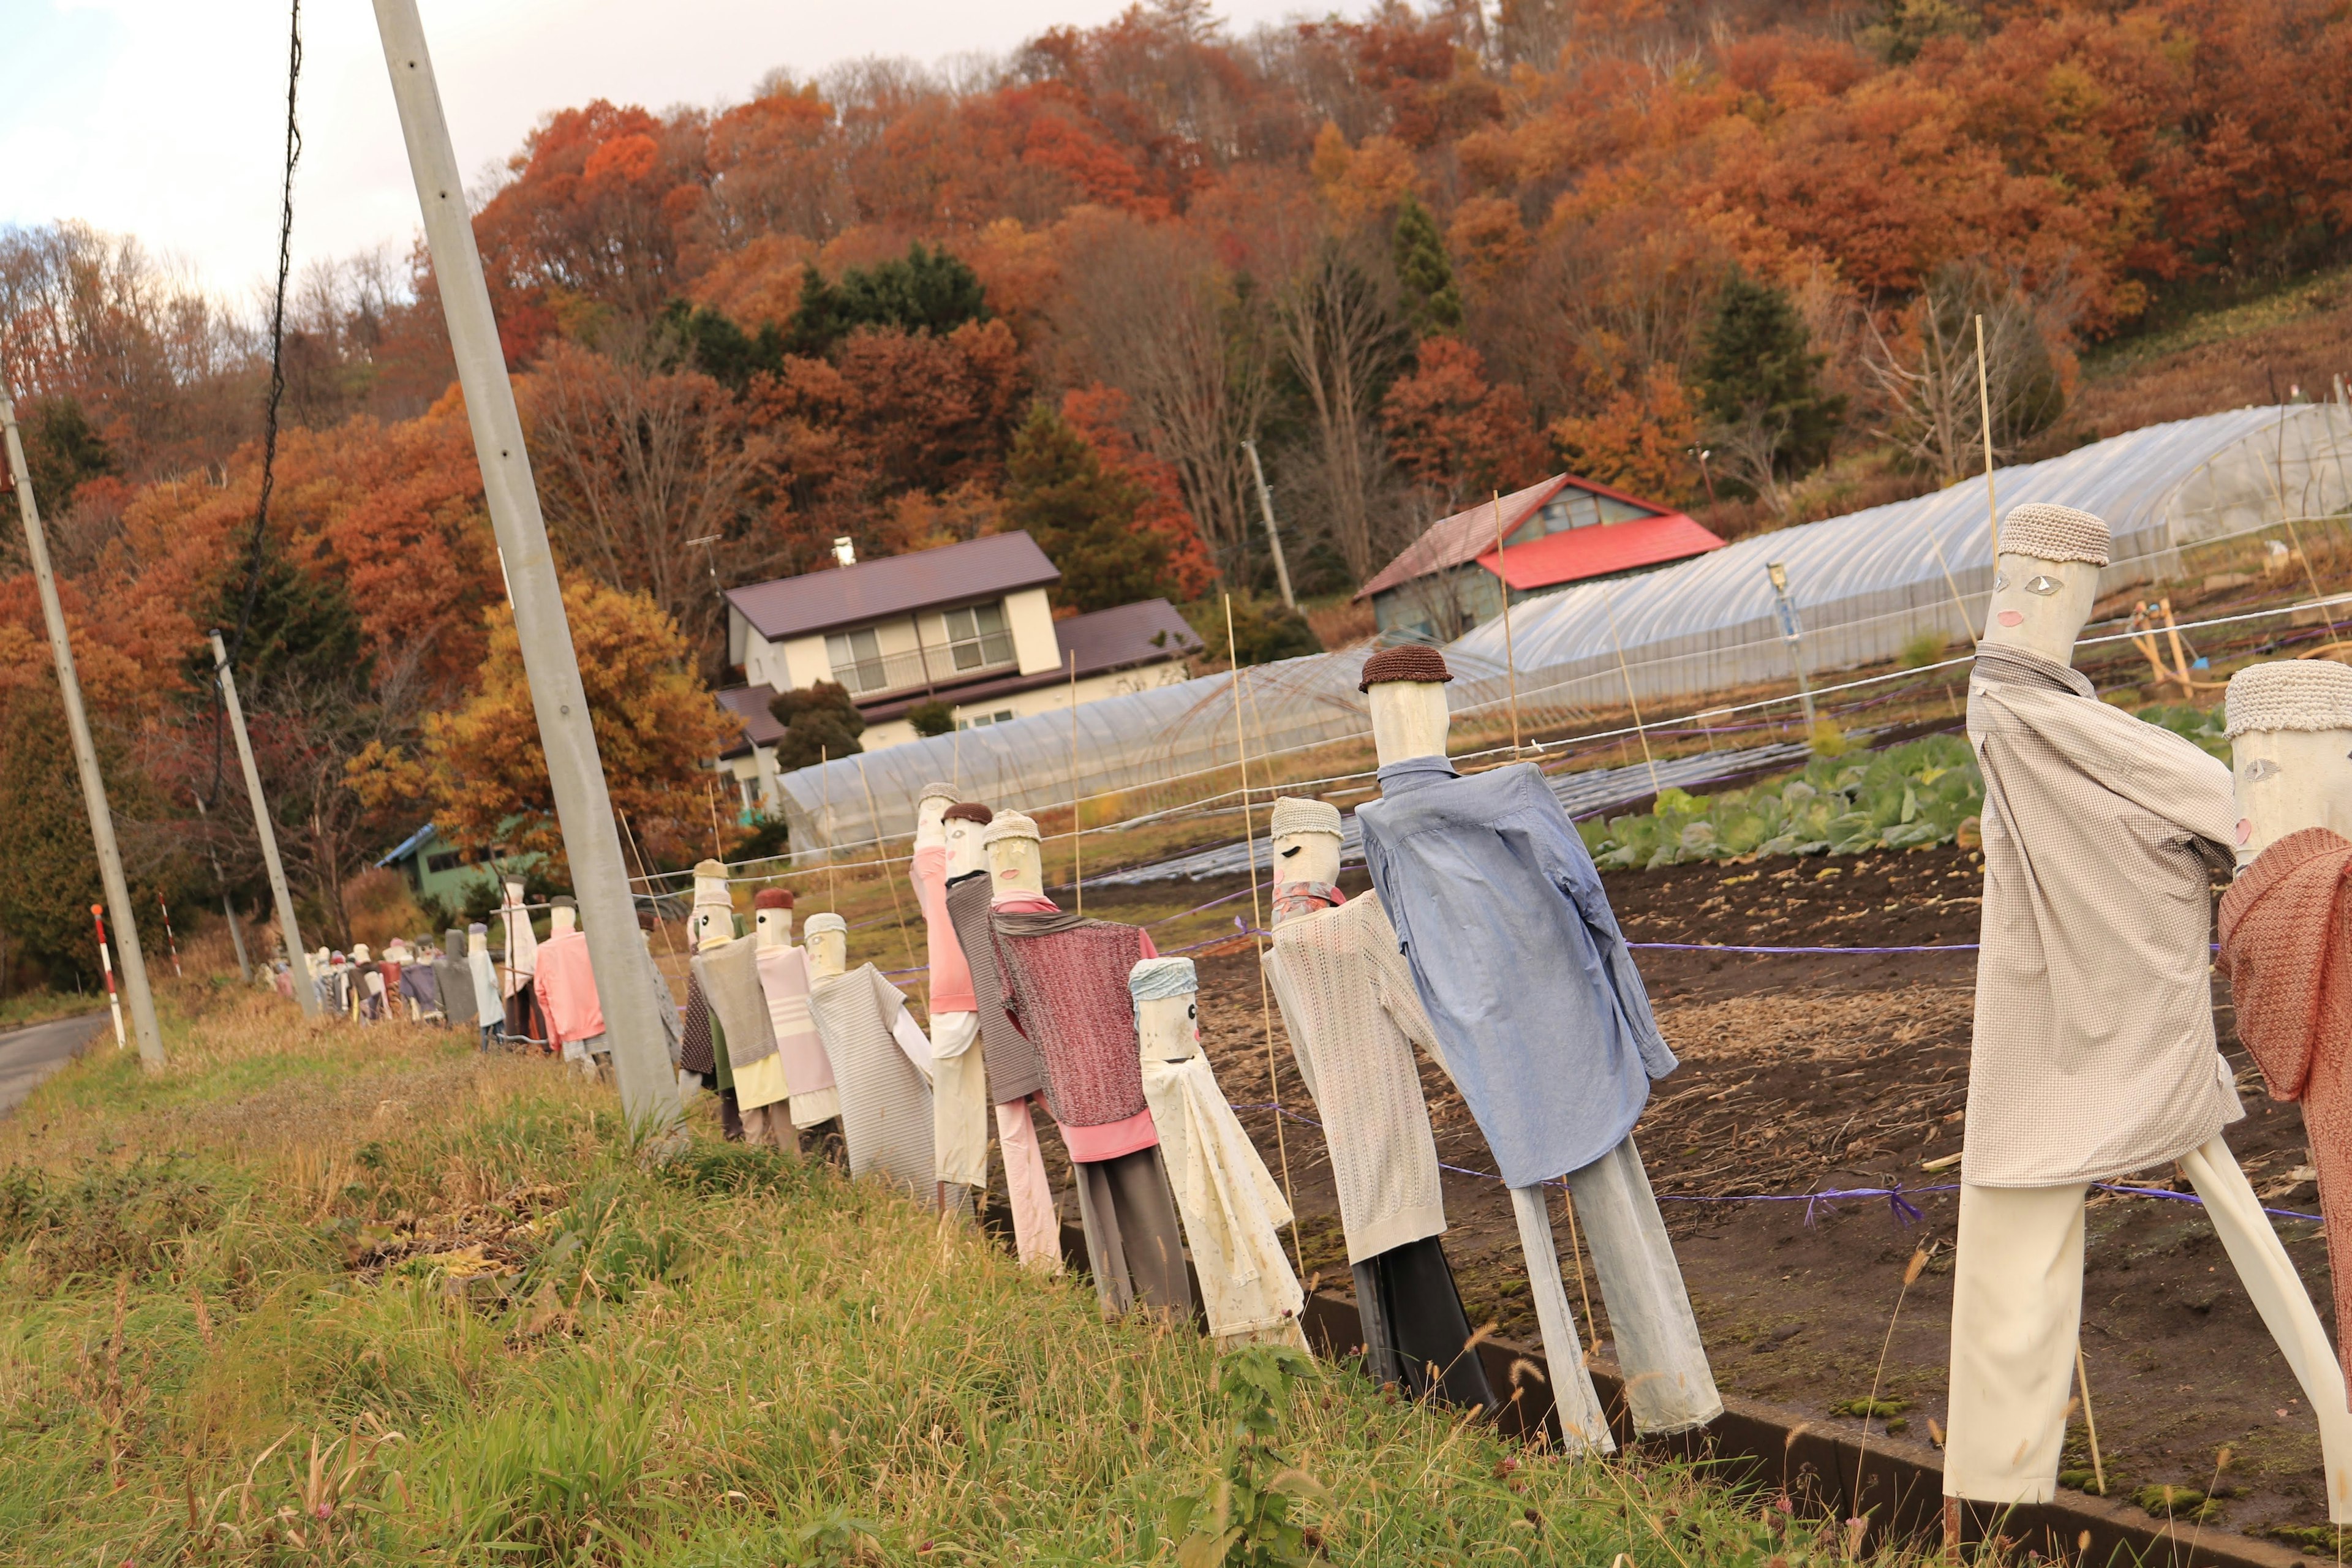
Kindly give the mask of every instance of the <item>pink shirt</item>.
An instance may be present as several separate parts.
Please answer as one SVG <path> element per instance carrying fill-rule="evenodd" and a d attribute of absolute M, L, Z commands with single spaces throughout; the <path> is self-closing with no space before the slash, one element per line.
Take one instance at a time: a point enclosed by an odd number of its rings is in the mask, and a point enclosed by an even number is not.
<path fill-rule="evenodd" d="M 943 846 L 916 849 L 912 858 L 910 875 L 926 925 L 929 970 L 929 1006 L 931 1014 L 976 1011 L 978 1005 L 970 969 L 947 911 L 946 894 L 948 852 Z"/>
<path fill-rule="evenodd" d="M 814 1026 L 811 1005 L 811 983 L 804 949 L 797 944 L 756 949 L 757 974 L 769 1011 L 790 1094 L 795 1098 L 836 1088 L 831 1062 Z"/>
<path fill-rule="evenodd" d="M 1075 1162 L 1095 1163 L 1158 1146 L 1159 1137 L 1148 1108 L 1121 1121 L 1085 1127 L 1058 1125 L 1067 1154 Z M 1058 913 L 1058 906 L 1044 896 L 1023 893 L 992 900 L 992 911 L 1009 913 Z M 1148 931 L 1139 931 L 1144 958 L 1159 956 Z"/>
<path fill-rule="evenodd" d="M 606 1032 L 584 933 L 575 930 L 552 936 L 539 948 L 535 979 L 539 998 L 555 1043 L 586 1039 Z"/>

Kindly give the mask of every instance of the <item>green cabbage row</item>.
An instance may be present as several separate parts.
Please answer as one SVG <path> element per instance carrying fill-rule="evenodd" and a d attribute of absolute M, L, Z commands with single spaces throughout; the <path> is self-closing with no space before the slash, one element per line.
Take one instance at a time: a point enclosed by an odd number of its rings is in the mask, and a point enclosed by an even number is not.
<path fill-rule="evenodd" d="M 1604 871 L 1761 855 L 1853 854 L 1873 849 L 1915 847 L 1958 841 L 1972 848 L 1984 797 L 1981 774 L 1963 736 L 1935 735 L 1869 753 L 1816 756 L 1801 771 L 1742 788 L 1696 797 L 1676 787 L 1664 791 L 1650 812 L 1579 824 L 1588 848 Z M 2230 758 L 2221 710 L 2161 705 L 2140 710 L 2139 717 L 2182 735 L 2225 762 Z"/>

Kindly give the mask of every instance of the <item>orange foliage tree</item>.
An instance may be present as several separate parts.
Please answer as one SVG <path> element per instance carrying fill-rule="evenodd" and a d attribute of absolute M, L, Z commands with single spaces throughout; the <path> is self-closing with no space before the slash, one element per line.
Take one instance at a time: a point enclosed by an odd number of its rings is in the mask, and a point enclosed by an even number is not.
<path fill-rule="evenodd" d="M 566 614 L 611 800 L 625 815 L 645 853 L 660 862 L 688 858 L 705 840 L 711 775 L 708 766 L 731 734 L 725 714 L 692 672 L 690 649 L 676 623 L 644 596 L 576 578 L 563 586 Z M 560 871 L 564 862 L 544 752 L 510 610 L 501 604 L 486 616 L 488 653 L 476 679 L 455 708 L 426 719 L 421 749 L 373 745 L 349 764 L 352 785 L 373 805 L 412 800 L 426 807 L 438 830 L 460 846 L 543 855 Z"/>
<path fill-rule="evenodd" d="M 1449 509 L 1495 490 L 1517 489 L 1541 478 L 1549 468 L 1549 457 L 1530 419 L 1523 395 L 1517 386 L 1489 384 L 1481 355 L 1467 343 L 1450 336 L 1433 336 L 1420 343 L 1412 371 L 1394 383 L 1382 405 L 1381 416 L 1394 459 L 1416 481 L 1442 497 Z"/>

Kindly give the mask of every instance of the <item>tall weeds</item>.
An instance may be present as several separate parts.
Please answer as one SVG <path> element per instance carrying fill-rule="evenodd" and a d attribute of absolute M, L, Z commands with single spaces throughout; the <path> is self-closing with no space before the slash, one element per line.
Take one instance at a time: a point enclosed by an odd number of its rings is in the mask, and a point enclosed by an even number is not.
<path fill-rule="evenodd" d="M 1753 1505 L 1668 1461 L 1570 1462 L 1510 1447 L 1484 1429 L 1388 1397 L 1345 1367 L 1220 1363 L 1189 1328 L 1103 1321 L 1085 1281 L 1040 1279 L 981 1236 L 879 1189 L 695 1131 L 684 1152 L 657 1164 L 635 1148 L 606 1094 L 544 1064 L 483 1058 L 429 1028 L 310 1029 L 242 998 L 174 1025 L 172 1069 L 151 1081 L 98 1057 L 66 1070 L 0 1131 L 0 1168 L 17 1171 L 14 1214 L 76 1194 L 149 1193 L 163 1170 L 204 1199 L 184 1212 L 127 1200 L 113 1263 L 52 1272 L 20 1219 L 0 1248 L 0 1562 L 236 1564 L 407 1563 L 678 1568 L 820 1563 L 1173 1563 L 1171 1508 L 1220 1477 L 1227 1523 L 1338 1563 L 1416 1564 L 1826 1562 L 1836 1546 L 1811 1525 L 1771 1527 Z M 1246 1382 L 1248 1443 L 1236 1438 L 1235 1378 Z"/>

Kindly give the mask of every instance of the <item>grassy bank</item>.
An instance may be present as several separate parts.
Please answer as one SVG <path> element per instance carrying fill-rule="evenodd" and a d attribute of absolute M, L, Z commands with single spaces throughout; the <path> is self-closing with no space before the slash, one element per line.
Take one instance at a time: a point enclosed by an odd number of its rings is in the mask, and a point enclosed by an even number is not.
<path fill-rule="evenodd" d="M 9 1030 L 105 1008 L 104 994 L 90 995 L 44 990 L 19 992 L 0 1001 L 0 1033 Z"/>
<path fill-rule="evenodd" d="M 606 1095 L 543 1063 L 483 1059 L 426 1027 L 303 1028 L 271 999 L 232 994 L 173 1026 L 173 1068 L 152 1079 L 110 1051 L 77 1062 L 0 1130 L 0 1558 L 23 1563 L 436 1563 L 689 1564 L 1177 1562 L 1174 1519 L 1214 1513 L 1214 1475 L 1267 1457 L 1235 1451 L 1217 1363 L 1192 1331 L 1101 1321 L 1084 1281 L 1038 1279 L 970 1230 L 940 1226 L 883 1190 L 713 1139 L 704 1125 L 666 1163 L 635 1151 Z M 1836 1555 L 1807 1528 L 1668 1463 L 1572 1463 L 1505 1446 L 1477 1428 L 1393 1401 L 1350 1372 L 1319 1364 L 1278 1385 L 1265 1441 L 1297 1470 L 1297 1560 L 1392 1563 L 1796 1563 Z"/>

